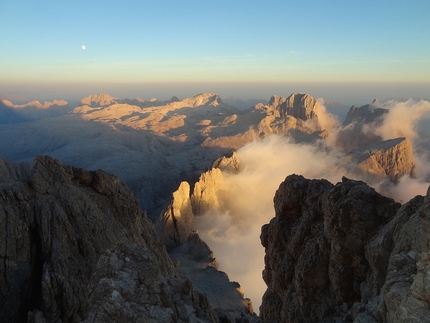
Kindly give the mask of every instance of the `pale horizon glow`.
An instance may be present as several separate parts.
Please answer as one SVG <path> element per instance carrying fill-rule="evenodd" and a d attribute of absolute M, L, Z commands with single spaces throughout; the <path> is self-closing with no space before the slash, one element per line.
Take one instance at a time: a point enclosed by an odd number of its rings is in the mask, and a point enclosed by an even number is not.
<path fill-rule="evenodd" d="M 269 3 L 258 1 L 219 1 L 216 6 L 211 3 L 192 1 L 164 1 L 153 3 L 134 1 L 107 4 L 99 0 L 88 2 L 62 2 L 17 0 L 0 2 L 0 34 L 3 49 L 0 53 L 0 88 L 12 88 L 0 92 L 1 99 L 19 93 L 28 96 L 29 90 L 25 84 L 44 85 L 42 91 L 49 91 L 57 85 L 86 84 L 86 89 L 94 89 L 108 83 L 123 86 L 127 84 L 149 84 L 167 87 L 172 83 L 201 84 L 252 84 L 285 83 L 316 84 L 371 83 L 386 86 L 392 83 L 404 85 L 417 84 L 423 89 L 418 96 L 425 97 L 430 85 L 430 23 L 428 17 L 430 2 L 426 0 L 407 2 L 402 1 L 378 2 L 371 1 L 351 2 L 332 0 L 319 3 L 314 1 L 273 1 Z M 192 94 L 200 93 L 198 85 Z M 251 86 L 247 98 L 254 93 Z M 353 87 L 350 92 L 355 95 Z M 184 96 L 180 93 L 170 94 Z"/>

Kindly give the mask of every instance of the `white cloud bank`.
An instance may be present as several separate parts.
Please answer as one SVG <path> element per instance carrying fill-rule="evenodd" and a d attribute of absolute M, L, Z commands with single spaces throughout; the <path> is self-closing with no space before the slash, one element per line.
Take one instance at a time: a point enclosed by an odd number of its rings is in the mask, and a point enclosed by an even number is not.
<path fill-rule="evenodd" d="M 213 210 L 202 216 L 196 217 L 196 226 L 203 240 L 211 247 L 220 265 L 220 269 L 226 272 L 232 280 L 238 281 L 244 288 L 246 297 L 251 298 L 257 312 L 266 286 L 262 279 L 262 271 L 264 267 L 264 251 L 259 238 L 262 225 L 269 222 L 274 215 L 273 198 L 280 183 L 289 175 L 295 173 L 310 178 L 324 178 L 334 183 L 338 182 L 344 174 L 342 169 L 337 166 L 344 154 L 332 146 L 339 129 L 339 124 L 322 107 L 319 117 L 331 134 L 330 147 L 321 144 L 313 145 L 305 145 L 295 144 L 285 137 L 273 136 L 246 145 L 237 151 L 241 164 L 241 171 L 237 174 L 225 174 L 225 190 L 219 196 L 224 206 L 222 210 Z M 416 127 L 417 122 L 425 117 L 430 117 L 430 102 L 424 101 L 417 102 L 411 100 L 401 103 L 389 102 L 390 113 L 384 115 L 384 121 L 377 126 L 373 124 L 365 126 L 364 131 L 371 131 L 384 139 L 389 139 L 404 136 L 409 137 L 412 141 L 418 138 Z M 417 167 L 417 178 L 403 177 L 397 186 L 389 185 L 390 193 L 399 200 L 406 201 L 418 194 L 424 195 L 429 185 L 427 181 L 430 173 L 430 164 L 426 155 L 415 156 Z"/>

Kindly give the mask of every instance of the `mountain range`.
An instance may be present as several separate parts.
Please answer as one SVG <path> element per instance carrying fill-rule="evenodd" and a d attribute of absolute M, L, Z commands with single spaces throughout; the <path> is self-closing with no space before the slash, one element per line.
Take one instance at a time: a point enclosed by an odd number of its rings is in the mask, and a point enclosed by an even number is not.
<path fill-rule="evenodd" d="M 136 279 L 120 277 L 121 269 L 110 269 L 109 257 L 117 259 L 119 254 L 131 260 L 135 254 L 145 254 L 137 247 L 145 244 L 135 235 L 143 235 L 130 226 L 136 219 L 122 220 L 114 217 L 129 217 L 134 194 L 138 202 L 131 213 L 146 212 L 137 216 L 151 219 L 142 226 L 150 228 L 144 240 L 154 240 L 156 247 L 146 246 L 154 255 L 165 253 L 164 265 L 149 265 L 169 280 L 181 274 L 182 283 L 166 283 L 170 286 L 194 286 L 172 292 L 179 299 L 151 303 L 154 308 L 165 308 L 156 314 L 147 308 L 134 311 L 130 306 L 121 313 L 130 319 L 141 317 L 179 321 L 257 321 L 251 302 L 238 283 L 232 282 L 221 270 L 211 249 L 200 237 L 214 228 L 202 225 L 202 219 L 213 217 L 213 225 L 217 225 L 215 214 L 231 214 L 236 212 L 231 184 L 249 169 L 251 162 L 241 150 L 256 142 L 266 144 L 272 138 L 284 138 L 287 144 L 282 149 L 297 147 L 296 154 L 311 150 L 315 165 L 326 163 L 317 156 L 330 156 L 331 163 L 320 176 L 336 178 L 346 177 L 365 181 L 386 195 L 405 203 L 395 191 L 406 181 L 417 181 L 428 186 L 427 160 L 421 158 L 429 143 L 425 136 L 411 136 L 407 126 L 395 132 L 396 137 L 386 137 L 387 123 L 400 107 L 394 103 L 381 106 L 377 101 L 359 108 L 351 107 L 343 124 L 328 112 L 320 101 L 307 94 L 294 93 L 288 97 L 273 96 L 270 100 L 240 109 L 225 103 L 216 94 L 204 93 L 181 100 L 175 97 L 167 101 L 116 98 L 105 94 L 92 95 L 82 99 L 77 107 L 70 107 L 66 101 L 34 102 L 19 106 L 3 100 L 0 105 L 0 132 L 3 139 L 0 143 L 2 161 L 0 173 L 3 185 L 4 237 L 6 248 L 2 254 L 6 261 L 3 267 L 8 288 L 2 290 L 2 298 L 7 299 L 11 290 L 17 307 L 2 310 L 2 315 L 15 321 L 19 312 L 29 312 L 28 321 L 99 321 L 116 319 L 97 298 L 114 307 L 130 304 L 129 299 L 117 306 L 108 295 L 127 294 L 125 290 L 98 288 L 108 277 L 114 281 Z M 374 317 L 376 323 L 394 315 L 388 310 L 374 310 L 370 296 L 361 300 L 362 311 L 355 313 L 353 308 L 365 291 L 354 285 L 355 294 L 351 298 L 335 292 L 326 297 L 327 304 L 315 306 L 310 302 L 292 306 L 273 285 L 278 283 L 306 298 L 295 276 L 281 284 L 282 277 L 273 280 L 268 276 L 279 251 L 268 251 L 269 241 L 263 228 L 262 242 L 266 250 L 266 268 L 263 276 L 268 288 L 260 311 L 264 322 L 299 320 L 315 322 L 341 315 L 353 317 Z M 113 214 L 114 218 L 103 218 L 102 228 L 121 227 L 120 239 L 113 229 L 109 244 L 95 232 L 94 242 L 81 222 L 93 223 L 101 220 L 100 213 Z M 354 251 L 363 259 L 366 246 L 397 213 L 397 205 L 373 229 Z M 45 211 L 51 214 L 51 226 L 62 217 L 67 220 L 63 232 L 68 237 L 65 242 L 44 224 Z M 98 211 L 104 197 L 98 202 L 96 194 L 119 197 L 112 209 L 109 203 Z M 310 256 L 309 250 L 297 247 L 288 247 L 295 260 Z M 86 273 L 74 272 L 72 281 L 68 282 L 66 266 L 79 267 L 86 261 Z M 372 264 L 362 269 L 357 284 L 364 283 Z M 323 289 L 341 278 L 326 274 Z M 274 157 L 256 155 L 255 162 L 263 165 Z M 274 215 L 267 211 L 266 215 L 255 223 L 260 227 Z M 317 233 L 320 240 L 332 239 L 331 233 Z M 77 283 L 74 278 L 92 284 L 90 290 Z M 300 204 L 306 198 L 304 194 L 290 198 Z M 139 307 L 147 295 L 131 301 Z M 372 297 L 377 297 L 383 283 L 379 282 Z M 29 234 L 7 229 L 16 225 Z M 52 254 L 52 244 L 58 245 L 59 254 Z M 297 226 L 319 225 L 320 220 Z M 307 212 L 303 206 L 294 219 Z M 422 114 L 409 122 L 413 127 Z M 282 303 L 279 314 L 273 304 Z M 285 211 L 278 211 L 275 200 L 276 218 Z M 42 303 L 34 302 L 38 295 L 42 295 Z M 417 103 L 428 109 L 426 101 Z M 146 285 L 158 291 L 160 286 Z M 338 310 L 343 303 L 347 304 L 346 309 Z M 81 214 L 79 219 L 73 220 L 74 214 Z M 307 272 L 297 267 L 293 272 Z M 258 185 L 265 189 L 264 179 Z M 350 197 L 358 200 L 361 193 Z M 125 185 L 132 191 L 125 194 Z M 22 213 L 23 208 L 35 210 Z M 16 245 L 18 241 L 27 241 L 22 245 Z M 95 251 L 86 244 L 97 246 Z M 118 277 L 109 276 L 113 270 Z M 79 199 L 79 207 L 72 204 Z M 32 283 L 21 283 L 31 278 Z M 426 269 L 420 269 L 425 278 Z M 309 311 L 308 306 L 319 309 Z M 66 306 L 73 303 L 69 311 Z M 138 263 L 129 266 L 142 266 Z"/>

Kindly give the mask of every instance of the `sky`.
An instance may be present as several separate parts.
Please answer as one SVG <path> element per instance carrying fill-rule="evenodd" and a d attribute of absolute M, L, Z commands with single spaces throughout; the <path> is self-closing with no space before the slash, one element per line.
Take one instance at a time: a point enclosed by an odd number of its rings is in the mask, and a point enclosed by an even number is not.
<path fill-rule="evenodd" d="M 1 0 L 0 5 L 0 96 L 18 101 L 33 97 L 65 96 L 68 92 L 83 95 L 89 91 L 108 92 L 116 96 L 150 95 L 150 91 L 165 97 L 218 90 L 218 94 L 248 98 L 264 95 L 278 89 L 301 88 L 319 93 L 328 86 L 333 93 L 328 97 L 347 97 L 336 87 L 349 85 L 349 92 L 373 84 L 370 88 L 392 84 L 403 89 L 402 96 L 425 96 L 430 90 L 430 0 L 406 1 L 356 1 L 338 0 L 316 1 L 154 1 L 93 1 Z M 399 94 L 397 89 L 382 95 Z"/>

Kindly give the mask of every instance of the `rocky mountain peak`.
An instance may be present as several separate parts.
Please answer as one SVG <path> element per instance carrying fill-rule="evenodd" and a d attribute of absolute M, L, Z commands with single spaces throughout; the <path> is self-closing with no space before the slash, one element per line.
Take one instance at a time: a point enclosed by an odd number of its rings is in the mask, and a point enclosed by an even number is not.
<path fill-rule="evenodd" d="M 397 183 L 400 178 L 405 175 L 414 177 L 415 167 L 415 163 L 413 153 L 412 142 L 407 138 L 403 137 L 380 142 L 356 149 L 350 152 L 345 159 L 347 169 L 358 175 L 363 179 L 371 183 L 376 181 L 380 181 L 388 177 L 392 183 Z"/>
<path fill-rule="evenodd" d="M 93 107 L 97 107 L 106 106 L 114 103 L 118 101 L 118 98 L 113 97 L 107 94 L 94 94 L 81 99 L 80 104 L 85 105 L 87 105 Z"/>
<path fill-rule="evenodd" d="M 389 112 L 389 110 L 385 108 L 379 108 L 372 104 L 367 104 L 359 108 L 355 106 L 351 107 L 343 123 L 344 127 L 345 126 L 354 122 L 358 122 L 369 123 L 374 122 L 380 117 L 384 114 Z"/>
<path fill-rule="evenodd" d="M 428 322 L 430 315 L 430 281 L 426 278 L 430 271 L 430 260 L 428 253 L 430 230 L 430 187 L 426 197 L 418 196 L 402 206 L 390 199 L 379 194 L 363 182 L 343 178 L 341 182 L 334 185 L 324 180 L 310 180 L 298 175 L 291 175 L 279 186 L 274 199 L 276 216 L 262 228 L 261 241 L 266 251 L 263 277 L 267 285 L 260 311 L 262 322 Z"/>
<path fill-rule="evenodd" d="M 137 201 L 127 187 L 117 177 L 100 170 L 90 171 L 70 166 L 65 166 L 53 158 L 42 156 L 35 159 L 30 178 L 22 180 L 17 167 L 0 161 L 2 172 L 0 179 L 0 256 L 2 260 L 0 268 L 0 321 L 5 322 L 82 322 L 111 322 L 130 321 L 153 322 L 218 322 L 215 312 L 210 306 L 206 297 L 197 292 L 171 261 L 164 247 L 157 238 L 153 225 L 139 208 Z"/>
<path fill-rule="evenodd" d="M 218 106 L 222 104 L 224 104 L 218 95 L 213 93 L 202 93 L 181 101 L 179 101 L 184 103 L 189 106 L 194 107 L 207 105 Z"/>
<path fill-rule="evenodd" d="M 276 112 L 276 116 L 284 118 L 288 116 L 292 116 L 298 119 L 305 121 L 311 120 L 318 124 L 318 118 L 317 113 L 319 106 L 319 104 L 317 100 L 308 94 L 294 93 L 286 98 L 278 96 L 272 96 L 269 102 L 268 107 Z"/>
<path fill-rule="evenodd" d="M 212 164 L 211 168 L 218 168 L 222 170 L 223 172 L 238 173 L 240 169 L 240 161 L 237 155 L 236 151 L 230 151 L 230 152 L 215 160 Z"/>
<path fill-rule="evenodd" d="M 275 107 L 277 107 L 284 103 L 286 100 L 286 98 L 281 96 L 275 95 L 273 95 L 270 99 L 268 105 Z"/>

